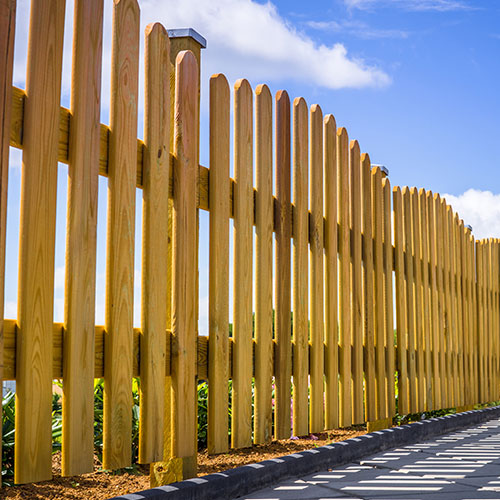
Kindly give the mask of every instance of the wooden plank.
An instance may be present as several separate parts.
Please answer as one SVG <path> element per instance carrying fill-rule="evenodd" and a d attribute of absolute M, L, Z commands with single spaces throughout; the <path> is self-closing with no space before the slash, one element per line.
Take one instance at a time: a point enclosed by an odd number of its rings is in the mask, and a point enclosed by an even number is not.
<path fill-rule="evenodd" d="M 110 115 L 110 132 L 109 153 L 107 263 L 106 276 L 104 411 L 103 450 L 103 466 L 109 470 L 131 465 L 132 397 L 131 387 L 132 374 L 134 270 L 136 145 L 139 44 L 139 8 L 136 0 L 122 0 L 114 5 L 113 16 L 113 49 Z"/>
<path fill-rule="evenodd" d="M 473 392 L 474 396 L 473 403 L 477 404 L 479 401 L 479 371 L 480 367 L 479 358 L 479 346 L 480 346 L 478 338 L 478 310 L 477 287 L 476 247 L 476 242 L 474 236 L 470 232 L 469 241 L 469 265 L 470 281 L 469 288 L 471 295 L 471 303 L 469 308 L 471 317 L 471 341 L 475 348 L 473 357 L 474 375 L 474 379 Z"/>
<path fill-rule="evenodd" d="M 394 324 L 393 313 L 394 309 L 393 288 L 393 263 L 394 259 L 392 242 L 391 209 L 391 190 L 389 178 L 382 179 L 384 224 L 383 223 L 384 242 L 384 294 L 386 349 L 386 368 L 388 417 L 391 418 L 396 414 L 395 401 L 395 357 L 394 334 Z"/>
<path fill-rule="evenodd" d="M 289 438 L 290 434 L 291 358 L 291 257 L 290 241 L 292 233 L 291 208 L 290 135 L 290 101 L 286 91 L 279 91 L 276 95 L 275 101 L 276 105 L 276 160 L 275 164 L 276 172 L 276 195 L 277 203 L 275 207 L 275 236 L 276 240 L 275 253 L 275 269 L 276 273 L 275 282 L 275 337 L 277 344 L 275 363 L 276 374 L 275 379 L 275 439 Z"/>
<path fill-rule="evenodd" d="M 349 216 L 349 166 L 348 135 L 345 127 L 337 130 L 337 164 L 338 168 L 337 187 L 339 238 L 339 327 L 340 363 L 340 374 L 339 381 L 340 385 L 339 408 L 340 415 L 339 422 L 340 426 L 344 427 L 352 425 L 352 409 L 351 392 L 352 388 L 351 375 L 351 353 L 352 335 L 350 306 L 350 239 Z"/>
<path fill-rule="evenodd" d="M 476 310 L 477 332 L 478 358 L 478 402 L 484 402 L 484 382 L 485 378 L 484 365 L 484 322 L 483 299 L 483 268 L 482 266 L 483 250 L 481 241 L 475 241 L 476 258 L 475 262 L 476 272 Z"/>
<path fill-rule="evenodd" d="M 484 383 L 485 389 L 484 402 L 490 402 L 490 357 L 491 353 L 490 348 L 490 319 L 489 276 L 489 258 L 488 239 L 483 239 L 483 257 L 482 261 L 483 269 L 483 298 L 484 320 L 484 350 L 485 376 Z"/>
<path fill-rule="evenodd" d="M 68 211 L 67 226 L 65 334 L 63 357 L 63 414 L 62 475 L 69 476 L 92 472 L 94 459 L 94 341 L 96 246 L 99 146 L 103 8 L 103 0 L 79 1 L 75 3 L 75 27 L 73 33 L 73 57 L 71 106 L 72 115 L 69 151 Z"/>
<path fill-rule="evenodd" d="M 403 201 L 400 187 L 393 187 L 393 194 L 394 225 L 395 259 L 395 280 L 396 302 L 396 320 L 397 342 L 398 370 L 398 413 L 404 415 L 409 413 L 409 395 L 407 346 L 408 342 L 407 329 L 407 313 L 406 304 L 404 246 L 403 213 Z M 371 372 L 367 372 L 366 376 L 367 380 L 367 387 L 369 388 L 368 382 Z"/>
<path fill-rule="evenodd" d="M 430 311 L 431 320 L 430 325 L 431 349 L 432 353 L 432 375 L 431 377 L 432 405 L 428 407 L 432 410 L 442 408 L 441 397 L 440 371 L 439 358 L 439 298 L 437 286 L 437 260 L 436 241 L 438 237 L 436 234 L 434 198 L 432 192 L 426 191 L 427 214 L 428 234 L 429 261 Z"/>
<path fill-rule="evenodd" d="M 16 11 L 16 2 L 12 0 L 1 0 L 0 5 L 0 66 L 2 70 L 0 74 L 0 190 L 0 318 L 3 319 L 4 313 L 5 269 L 6 235 L 8 179 L 9 155 L 9 147 L 11 126 L 13 61 Z M 4 356 L 4 338 L 3 321 L 0 321 L 0 361 Z M 3 367 L 0 363 L 0 380 L 3 380 Z"/>
<path fill-rule="evenodd" d="M 495 282 L 494 273 L 496 272 L 494 258 L 494 239 L 490 237 L 488 241 L 489 259 L 489 269 L 490 295 L 490 327 L 489 331 L 490 335 L 490 396 L 489 400 L 494 402 L 497 391 L 496 386 L 496 371 L 495 367 L 496 361 L 496 318 L 495 311 L 496 307 L 495 302 Z"/>
<path fill-rule="evenodd" d="M 487 364 L 487 370 L 486 375 L 488 384 L 487 387 L 487 402 L 492 401 L 492 395 L 493 391 L 492 387 L 493 379 L 493 371 L 492 367 L 493 361 L 493 339 L 492 333 L 493 329 L 492 306 L 492 277 L 491 254 L 491 239 L 487 239 L 485 242 L 485 247 L 484 270 L 486 294 L 485 300 L 486 318 L 486 326 L 485 330 L 486 342 Z"/>
<path fill-rule="evenodd" d="M 472 405 L 471 391 L 473 379 L 473 370 L 469 356 L 471 347 L 469 334 L 470 334 L 468 302 L 469 304 L 468 279 L 467 267 L 468 259 L 466 241 L 466 231 L 463 221 L 460 221 L 459 232 L 460 253 L 461 257 L 460 261 L 461 265 L 460 269 L 461 275 L 461 300 L 462 316 L 463 366 L 463 371 L 461 376 L 463 377 L 465 389 L 464 396 L 464 405 Z"/>
<path fill-rule="evenodd" d="M 359 424 L 364 422 L 363 405 L 364 400 L 363 387 L 363 322 L 362 281 L 362 232 L 361 179 L 360 149 L 358 142 L 354 140 L 350 144 L 350 216 L 351 238 L 351 280 L 352 289 L 351 310 L 353 362 L 352 373 L 352 392 L 353 424 Z"/>
<path fill-rule="evenodd" d="M 139 463 L 149 463 L 163 460 L 163 440 L 157 438 L 163 435 L 165 407 L 164 375 L 165 371 L 165 334 L 167 326 L 167 290 L 169 286 L 167 279 L 168 249 L 168 221 L 169 203 L 167 194 L 170 182 L 169 169 L 170 118 L 170 50 L 167 32 L 161 24 L 155 23 L 146 27 L 145 52 L 145 120 L 144 135 L 145 139 L 143 181 L 142 302 L 141 362 L 140 407 L 141 417 L 139 425 Z"/>
<path fill-rule="evenodd" d="M 293 198 L 294 202 L 293 223 L 293 432 L 293 436 L 303 436 L 309 434 L 309 383 L 308 379 L 309 363 L 308 269 L 309 220 L 308 199 L 308 111 L 306 101 L 302 98 L 296 98 L 293 103 Z M 318 346 L 316 345 L 314 354 L 318 355 Z M 316 392 L 315 398 L 319 397 Z M 317 157 L 317 146 L 315 152 Z"/>
<path fill-rule="evenodd" d="M 423 310 L 422 281 L 421 233 L 421 223 L 418 202 L 418 192 L 416 188 L 411 188 L 410 192 L 411 196 L 412 210 L 412 221 L 413 241 L 414 275 L 415 325 L 416 368 L 417 370 L 417 407 L 418 411 L 425 411 L 425 375 L 424 352 Z"/>
<path fill-rule="evenodd" d="M 310 408 L 309 431 L 313 433 L 324 431 L 324 308 L 324 274 L 323 261 L 324 235 L 323 212 L 323 117 L 321 109 L 318 105 L 312 105 L 310 112 L 310 173 L 309 194 L 311 213 L 309 228 L 309 235 L 311 240 L 309 265 L 310 277 L 310 329 L 311 347 Z"/>
<path fill-rule="evenodd" d="M 229 180 L 230 158 L 230 91 L 226 77 L 220 73 L 211 77 L 210 82 L 210 213 L 209 259 L 209 362 L 208 423 L 207 448 L 209 454 L 228 452 L 228 419 L 229 343 L 229 271 L 227 263 L 229 262 Z"/>
<path fill-rule="evenodd" d="M 466 292 L 466 301 L 465 305 L 466 311 L 466 320 L 467 320 L 465 333 L 467 345 L 467 361 L 470 373 L 469 390 L 469 395 L 468 404 L 475 404 L 475 392 L 477 375 L 475 361 L 476 361 L 477 345 L 474 339 L 475 337 L 474 333 L 475 329 L 473 309 L 473 295 L 472 291 L 473 273 L 472 261 L 473 257 L 473 248 L 471 242 L 471 234 L 469 229 L 465 227 L 464 231 L 465 251 L 465 268 L 466 278 L 465 282 Z"/>
<path fill-rule="evenodd" d="M 424 372 L 424 410 L 427 411 L 432 407 L 432 375 L 431 352 L 431 342 L 432 338 L 431 333 L 431 319 L 429 287 L 429 253 L 428 240 L 429 226 L 427 214 L 427 206 L 426 193 L 424 189 L 418 190 L 418 206 L 420 222 L 420 233 L 419 237 L 420 243 L 420 254 L 422 261 L 422 308 L 423 312 L 422 319 L 423 326 Z"/>
<path fill-rule="evenodd" d="M 377 421 L 376 398 L 375 346 L 374 329 L 374 283 L 373 238 L 372 215 L 371 170 L 371 162 L 368 154 L 363 154 L 361 158 L 362 207 L 363 207 L 362 221 L 363 241 L 363 258 L 364 262 L 363 273 L 363 328 L 364 362 L 365 384 L 366 389 L 365 402 L 365 418 L 367 422 L 373 422 Z"/>
<path fill-rule="evenodd" d="M 57 149 L 65 2 L 61 0 L 44 1 L 34 0 L 31 6 L 26 84 L 28 97 L 25 102 L 23 136 L 24 145 L 22 167 L 18 308 L 18 340 L 16 356 L 17 371 L 15 439 L 15 483 L 25 483 L 47 480 L 52 477 L 51 466 L 52 444 L 51 427 L 52 421 L 52 334 L 54 279 L 55 228 L 57 189 Z"/>
<path fill-rule="evenodd" d="M 445 200 L 441 199 L 442 222 L 443 234 L 443 265 L 445 305 L 445 329 L 444 333 L 445 339 L 445 373 L 446 385 L 447 407 L 453 407 L 453 368 L 452 345 L 451 339 L 452 335 L 452 310 L 451 281 L 450 276 L 451 272 L 450 261 L 450 233 L 449 222 L 447 212 L 447 206 Z"/>
<path fill-rule="evenodd" d="M 441 397 L 440 408 L 446 408 L 448 395 L 446 383 L 446 365 L 445 332 L 445 312 L 444 261 L 444 232 L 442 216 L 442 207 L 440 195 L 436 193 L 433 198 L 434 208 L 434 223 L 436 239 L 437 284 L 438 300 L 438 329 L 439 351 L 439 374 Z"/>
<path fill-rule="evenodd" d="M 272 279 L 273 271 L 273 209 L 272 176 L 272 97 L 268 87 L 260 84 L 256 89 L 256 153 L 255 158 L 257 191 L 255 195 L 256 239 L 255 322 L 255 399 L 254 422 L 254 444 L 269 442 L 272 438 L 272 390 L 273 356 L 272 329 L 273 315 Z"/>
<path fill-rule="evenodd" d="M 337 270 L 338 256 L 337 195 L 337 164 L 336 141 L 336 123 L 333 115 L 326 115 L 324 121 L 324 174 L 325 224 L 325 349 L 325 428 L 332 429 L 339 427 L 339 390 L 338 381 L 339 369 L 338 346 L 339 337 L 338 328 L 338 274 Z"/>
<path fill-rule="evenodd" d="M 196 477 L 197 433 L 196 362 L 196 317 L 197 264 L 196 239 L 197 225 L 196 206 L 198 151 L 198 67 L 193 53 L 189 51 L 181 51 L 176 58 L 176 75 L 174 149 L 175 160 L 174 177 L 173 257 L 172 312 L 172 410 L 172 440 L 173 456 L 183 458 L 183 478 Z"/>
<path fill-rule="evenodd" d="M 417 413 L 417 383 L 416 370 L 415 347 L 415 310 L 414 299 L 413 246 L 412 223 L 412 209 L 410 189 L 405 186 L 402 191 L 403 205 L 403 219 L 404 241 L 405 252 L 404 254 L 406 274 L 405 279 L 407 322 L 408 373 L 409 385 L 409 404 L 408 408 L 410 413 Z"/>
<path fill-rule="evenodd" d="M 466 364 L 465 368 L 470 375 L 468 384 L 468 397 L 465 404 L 471 405 L 475 404 L 475 390 L 476 376 L 474 362 L 474 355 L 477 351 L 477 345 L 474 341 L 474 331 L 472 309 L 472 302 L 471 283 L 472 279 L 471 274 L 471 248 L 470 233 L 469 229 L 464 228 L 465 272 L 465 279 L 464 284 L 466 297 L 464 306 L 465 308 L 465 338 Z"/>
<path fill-rule="evenodd" d="M 457 274 L 456 247 L 456 228 L 454 223 L 453 210 L 451 206 L 447 206 L 447 210 L 449 234 L 450 267 L 450 279 L 451 301 L 452 308 L 451 311 L 452 318 L 451 327 L 451 341 L 452 363 L 453 406 L 460 406 L 459 381 L 458 358 L 458 332 L 457 309 L 457 289 L 456 278 Z"/>
<path fill-rule="evenodd" d="M 233 332 L 234 345 L 233 356 L 232 411 L 232 425 L 231 440 L 233 448 L 241 448 L 251 446 L 252 440 L 251 407 L 252 381 L 252 364 L 248 354 L 252 344 L 252 262 L 253 178 L 252 168 L 253 142 L 253 115 L 252 90 L 247 80 L 238 80 L 235 85 L 234 96 L 234 169 L 235 175 L 234 202 L 234 259 Z"/>
<path fill-rule="evenodd" d="M 374 251 L 374 300 L 375 308 L 374 312 L 375 330 L 376 385 L 376 398 L 377 420 L 387 418 L 387 394 L 386 377 L 385 352 L 385 345 L 386 335 L 384 321 L 384 278 L 383 259 L 384 255 L 383 250 L 383 223 L 384 213 L 382 185 L 382 177 L 380 168 L 376 167 L 372 169 L 371 185 L 372 189 L 372 213 L 373 229 Z"/>
<path fill-rule="evenodd" d="M 462 250 L 461 237 L 463 233 L 463 221 L 460 227 L 460 222 L 457 214 L 455 213 L 454 217 L 455 239 L 455 264 L 456 272 L 457 316 L 457 332 L 458 340 L 457 344 L 458 382 L 460 389 L 457 394 L 459 403 L 461 406 L 465 405 L 465 396 L 467 392 L 467 386 L 468 382 L 464 372 L 464 331 L 463 308 L 462 275 L 462 265 L 463 261 Z"/>
<path fill-rule="evenodd" d="M 494 238 L 492 241 L 492 273 L 491 273 L 493 284 L 493 331 L 492 331 L 494 347 L 493 351 L 494 355 L 493 378 L 493 389 L 492 400 L 494 401 L 498 399 L 499 389 L 498 366 L 498 346 L 499 340 L 498 338 L 499 334 L 498 301 L 498 274 L 499 276 L 498 267 L 498 240 Z"/>

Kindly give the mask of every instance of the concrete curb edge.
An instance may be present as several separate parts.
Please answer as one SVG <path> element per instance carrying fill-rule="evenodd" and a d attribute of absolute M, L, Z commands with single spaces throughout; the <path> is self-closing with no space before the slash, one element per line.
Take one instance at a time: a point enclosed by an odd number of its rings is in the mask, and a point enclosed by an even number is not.
<path fill-rule="evenodd" d="M 500 406 L 476 410 L 421 421 L 368 434 L 329 445 L 274 459 L 243 466 L 220 473 L 213 474 L 139 492 L 115 497 L 109 500 L 198 500 L 229 499 L 248 494 L 254 491 L 265 488 L 290 477 L 310 474 L 328 468 L 336 467 L 388 449 L 417 442 L 473 425 L 481 423 L 500 416 Z"/>

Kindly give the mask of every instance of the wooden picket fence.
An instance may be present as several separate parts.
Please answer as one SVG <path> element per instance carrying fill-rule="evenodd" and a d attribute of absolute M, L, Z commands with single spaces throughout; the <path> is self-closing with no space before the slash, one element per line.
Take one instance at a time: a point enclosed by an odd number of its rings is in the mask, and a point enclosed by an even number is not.
<path fill-rule="evenodd" d="M 331 116 L 280 90 L 273 99 L 266 84 L 253 89 L 246 80 L 238 80 L 233 90 L 233 141 L 230 134 L 231 92 L 224 74 L 210 78 L 210 169 L 199 165 L 199 47 L 191 40 L 170 40 L 160 23 L 146 28 L 144 142 L 137 139 L 139 45 L 139 8 L 136 0 L 114 2 L 110 126 L 100 124 L 101 53 L 103 0 L 75 0 L 71 111 L 60 107 L 64 0 L 32 0 L 26 91 L 12 87 L 15 1 L 0 1 L 0 142 L 1 180 L 0 203 L 0 313 L 3 307 L 9 145 L 23 150 L 18 303 L 17 319 L 4 319 L 0 359 L 4 360 L 2 378 L 17 380 L 15 482 L 22 483 L 51 479 L 51 408 L 53 379 L 63 379 L 62 467 L 64 476 L 93 471 L 94 378 L 104 377 L 103 467 L 111 470 L 131 464 L 132 378 L 141 377 L 139 463 L 180 461 L 184 478 L 196 474 L 197 436 L 197 380 L 209 380 L 208 449 L 210 453 L 362 423 L 388 423 L 393 416 L 451 407 L 466 407 L 499 399 L 500 245 L 497 239 L 477 241 L 449 205 L 437 194 L 413 188 L 391 188 L 389 180 Z M 98 174 L 108 177 L 108 216 L 105 326 L 94 326 Z M 198 209 L 209 210 L 209 337 L 198 336 Z M 68 202 L 64 325 L 53 323 L 56 204 Z M 134 228 L 136 187 L 143 190 L 142 328 L 133 329 Z M 57 199 L 57 161 L 69 165 L 68 201 Z M 230 218 L 234 223 L 232 336 L 229 332 L 230 248 Z M 228 383 L 231 378 L 231 444 L 228 440 Z"/>

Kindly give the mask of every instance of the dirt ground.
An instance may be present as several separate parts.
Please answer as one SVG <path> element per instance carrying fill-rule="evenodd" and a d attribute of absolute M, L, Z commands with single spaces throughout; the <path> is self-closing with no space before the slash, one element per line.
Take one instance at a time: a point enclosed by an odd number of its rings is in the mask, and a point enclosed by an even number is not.
<path fill-rule="evenodd" d="M 131 471 L 115 473 L 100 471 L 79 476 L 67 477 L 61 477 L 60 454 L 55 454 L 53 458 L 53 466 L 54 476 L 53 480 L 41 483 L 17 486 L 3 487 L 0 491 L 0 498 L 12 500 L 29 499 L 65 499 L 86 500 L 90 498 L 97 500 L 103 500 L 123 494 L 136 492 L 149 488 L 149 466 L 139 467 Z M 226 454 L 208 456 L 205 450 L 200 452 L 198 458 L 198 475 L 200 476 L 293 453 L 362 435 L 366 433 L 366 426 L 357 426 L 301 438 L 275 441 L 266 445 L 257 445 L 252 448 L 233 450 Z"/>

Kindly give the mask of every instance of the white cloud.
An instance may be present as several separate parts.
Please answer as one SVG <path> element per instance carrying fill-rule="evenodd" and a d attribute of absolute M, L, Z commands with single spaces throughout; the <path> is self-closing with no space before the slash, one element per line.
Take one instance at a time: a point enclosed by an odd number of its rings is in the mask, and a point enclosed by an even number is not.
<path fill-rule="evenodd" d="M 210 2 L 166 0 L 147 0 L 141 3 L 143 18 L 163 22 L 166 27 L 192 27 L 202 34 L 208 41 L 208 48 L 203 54 L 204 73 L 208 75 L 218 72 L 224 72 L 230 81 L 242 77 L 248 78 L 255 83 L 262 81 L 284 81 L 289 79 L 329 88 L 381 86 L 389 84 L 390 78 L 382 70 L 368 65 L 362 61 L 348 56 L 346 48 L 341 44 L 330 46 L 315 44 L 311 39 L 280 16 L 273 3 L 260 4 L 250 0 L 214 0 Z"/>
<path fill-rule="evenodd" d="M 458 196 L 446 194 L 442 195 L 458 214 L 460 218 L 464 220 L 464 224 L 472 226 L 474 235 L 476 239 L 489 238 L 500 238 L 500 194 L 495 194 L 489 191 L 483 191 L 475 189 L 470 189 Z"/>
<path fill-rule="evenodd" d="M 5 301 L 4 310 L 4 317 L 7 319 L 16 319 L 17 317 L 17 301 Z"/>
<path fill-rule="evenodd" d="M 345 5 L 349 8 L 354 8 L 364 10 L 373 9 L 379 7 L 398 7 L 405 10 L 416 11 L 437 11 L 441 12 L 461 10 L 472 10 L 471 6 L 461 0 L 344 0 Z"/>
<path fill-rule="evenodd" d="M 345 20 L 340 22 L 334 21 L 310 21 L 305 24 L 310 27 L 317 30 L 343 33 L 363 39 L 377 39 L 388 38 L 392 39 L 396 38 L 403 39 L 408 38 L 409 34 L 408 31 L 392 29 L 380 29 L 374 28 L 363 22 L 357 21 L 349 21 Z"/>

